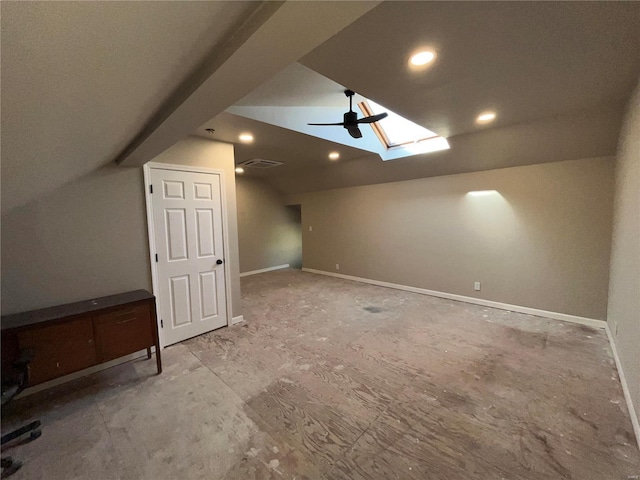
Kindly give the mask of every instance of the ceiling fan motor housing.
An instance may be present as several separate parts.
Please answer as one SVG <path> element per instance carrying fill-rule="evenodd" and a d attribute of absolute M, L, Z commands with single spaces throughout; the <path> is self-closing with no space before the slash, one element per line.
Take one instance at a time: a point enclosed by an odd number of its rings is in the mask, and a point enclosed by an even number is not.
<path fill-rule="evenodd" d="M 362 138 L 362 133 L 359 128 L 358 125 L 362 123 L 373 123 L 387 117 L 387 112 L 358 119 L 357 113 L 353 111 L 352 103 L 353 97 L 356 93 L 351 90 L 345 90 L 344 93 L 349 99 L 349 111 L 343 114 L 343 122 L 339 123 L 308 123 L 308 125 L 321 126 L 341 126 L 346 129 L 347 129 L 352 138 Z"/>
<path fill-rule="evenodd" d="M 345 127 L 352 126 L 356 126 L 357 124 L 357 112 L 351 111 L 344 113 L 343 117 L 344 125 Z"/>

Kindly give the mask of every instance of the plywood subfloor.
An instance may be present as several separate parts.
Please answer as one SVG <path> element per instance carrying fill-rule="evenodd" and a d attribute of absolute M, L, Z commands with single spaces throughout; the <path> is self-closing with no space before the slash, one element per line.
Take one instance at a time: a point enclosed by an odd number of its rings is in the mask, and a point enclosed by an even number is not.
<path fill-rule="evenodd" d="M 567 323 L 289 270 L 242 278 L 244 325 L 222 329 L 164 350 L 165 374 L 154 376 L 154 361 L 138 360 L 18 401 L 4 426 L 39 416 L 45 424 L 39 440 L 4 453 L 23 459 L 25 466 L 13 479 L 372 479 L 495 480 L 537 479 L 618 480 L 640 475 L 640 456 L 605 332 Z"/>

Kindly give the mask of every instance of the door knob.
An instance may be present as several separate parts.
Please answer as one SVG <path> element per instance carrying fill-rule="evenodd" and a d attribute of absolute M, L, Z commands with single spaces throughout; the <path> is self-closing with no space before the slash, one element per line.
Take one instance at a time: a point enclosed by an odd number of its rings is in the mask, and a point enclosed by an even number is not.
<path fill-rule="evenodd" d="M 217 265 L 219 265 L 223 264 L 223 260 L 222 259 L 218 259 L 216 262 Z"/>

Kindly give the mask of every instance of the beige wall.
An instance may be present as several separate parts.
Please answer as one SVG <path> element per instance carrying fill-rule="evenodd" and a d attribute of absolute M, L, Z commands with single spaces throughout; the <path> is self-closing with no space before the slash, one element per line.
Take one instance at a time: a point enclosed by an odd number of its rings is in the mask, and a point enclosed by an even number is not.
<path fill-rule="evenodd" d="M 69 183 L 25 206 L 10 211 L 2 217 L 2 315 L 137 289 L 151 290 L 149 255 L 142 169 L 107 166 Z M 233 316 L 240 315 L 240 291 L 233 146 L 190 136 L 153 160 L 157 162 L 202 166 L 224 170 L 230 250 L 226 264 L 231 270 Z"/>
<path fill-rule="evenodd" d="M 137 289 L 151 289 L 143 178 L 141 169 L 106 166 L 86 175 L 2 216 L 2 315 Z"/>
<path fill-rule="evenodd" d="M 335 264 L 341 264 L 338 273 L 596 319 L 606 318 L 613 189 L 613 159 L 604 158 L 561 162 L 334 190 L 290 196 L 288 203 L 302 203 L 303 237 L 303 267 L 335 272 Z M 476 197 L 467 195 L 468 191 L 496 189 L 500 194 Z M 477 293 L 473 288 L 474 281 L 480 281 L 483 289 Z"/>
<path fill-rule="evenodd" d="M 613 336 L 636 413 L 640 413 L 640 84 L 631 100 L 621 134 L 615 172 L 615 192 L 608 314 L 609 326 Z"/>
<path fill-rule="evenodd" d="M 230 251 L 226 253 L 225 264 L 230 269 L 232 298 L 232 311 L 234 317 L 241 314 L 240 306 L 241 298 L 240 292 L 238 235 L 237 218 L 235 170 L 233 145 L 214 141 L 192 136 L 190 136 L 176 144 L 152 160 L 153 162 L 203 167 L 224 170 L 224 186 L 226 198 L 228 233 L 227 231 Z"/>
<path fill-rule="evenodd" d="M 300 211 L 290 207 L 285 207 L 282 195 L 261 179 L 238 176 L 236 180 L 237 193 L 239 246 L 240 258 L 240 272 L 247 272 L 287 264 L 299 268 L 301 264 L 302 247 Z"/>

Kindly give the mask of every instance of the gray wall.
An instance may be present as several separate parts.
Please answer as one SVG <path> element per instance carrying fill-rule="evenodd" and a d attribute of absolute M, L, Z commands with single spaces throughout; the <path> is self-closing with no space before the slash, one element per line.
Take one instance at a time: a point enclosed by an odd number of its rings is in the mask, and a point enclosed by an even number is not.
<path fill-rule="evenodd" d="M 302 203 L 303 237 L 303 266 L 307 268 L 336 272 L 335 264 L 341 264 L 338 273 L 596 319 L 606 319 L 613 190 L 613 158 L 602 158 L 544 164 L 294 195 L 287 198 L 288 203 Z M 499 195 L 471 197 L 468 191 L 497 189 Z M 474 281 L 480 281 L 483 289 L 477 293 L 473 288 Z"/>
<path fill-rule="evenodd" d="M 613 336 L 636 413 L 640 413 L 640 84 L 631 100 L 621 134 L 615 172 L 615 192 L 608 314 L 609 326 Z"/>
<path fill-rule="evenodd" d="M 300 210 L 292 207 L 286 207 L 282 195 L 261 179 L 238 176 L 236 180 L 237 192 L 239 244 L 240 258 L 240 272 L 247 272 L 287 264 L 297 268 L 301 267 L 302 246 Z"/>
<path fill-rule="evenodd" d="M 2 216 L 2 300 L 2 315 L 137 289 L 151 290 L 150 267 L 142 169 L 108 166 L 99 169 Z M 231 269 L 233 316 L 240 315 L 240 291 L 233 146 L 204 139 L 189 137 L 153 160 L 158 162 L 206 166 L 224 170 L 230 247 L 226 265 Z"/>
<path fill-rule="evenodd" d="M 107 166 L 94 171 L 2 216 L 2 315 L 137 289 L 151 290 L 149 259 L 142 169 Z"/>

